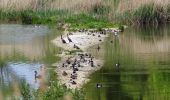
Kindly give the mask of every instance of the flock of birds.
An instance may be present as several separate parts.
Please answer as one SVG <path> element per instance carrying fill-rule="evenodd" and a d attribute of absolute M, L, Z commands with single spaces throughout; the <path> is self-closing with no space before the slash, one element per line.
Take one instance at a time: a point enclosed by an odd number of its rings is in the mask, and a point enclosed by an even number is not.
<path fill-rule="evenodd" d="M 108 33 L 114 33 L 114 36 L 117 36 L 118 38 L 120 30 L 113 30 L 113 31 L 110 29 L 98 31 L 94 30 L 81 29 L 83 30 L 78 30 L 78 32 L 85 32 L 89 34 L 87 35 L 90 35 L 95 36 L 95 32 L 96 33 L 102 34 L 97 36 L 100 37 L 102 36 L 100 35 L 106 35 Z M 67 34 L 67 40 L 70 42 L 68 43 L 72 42 L 73 43 L 72 39 L 68 36 L 73 34 L 72 33 L 68 33 L 70 34 Z M 61 36 L 61 40 L 63 44 L 66 44 L 67 43 L 65 39 L 64 39 L 62 35 Z M 73 47 L 73 48 L 80 49 L 75 43 Z M 103 41 L 101 39 L 98 41 Z M 97 48 L 100 49 L 100 47 Z"/>
<path fill-rule="evenodd" d="M 76 80 L 78 76 L 77 71 L 79 71 L 81 67 L 86 67 L 86 68 L 90 66 L 91 67 L 95 67 L 96 65 L 94 63 L 94 59 L 93 61 L 94 57 L 90 54 L 84 53 L 86 54 L 79 54 L 75 57 L 71 58 L 69 58 L 64 62 L 62 63 L 62 67 L 65 68 L 71 68 L 72 70 L 72 74 L 71 72 L 69 83 L 71 83 L 73 85 L 77 84 L 76 81 Z M 69 74 L 65 71 L 63 71 L 62 74 L 63 76 L 67 76 Z"/>
<path fill-rule="evenodd" d="M 77 78 L 77 73 L 75 72 L 79 70 L 78 67 L 80 67 L 80 63 L 81 59 L 85 59 L 86 56 L 89 56 L 87 54 L 85 55 L 80 55 L 80 59 L 78 61 L 76 58 L 72 64 L 72 68 L 73 72 L 70 77 L 71 79 L 70 78 L 70 83 L 75 84 L 76 84 L 75 80 L 73 80 Z M 103 30 L 98 32 L 94 30 L 89 31 L 85 29 L 81 30 L 78 31 L 80 32 L 84 32 L 88 33 L 88 35 L 96 36 L 95 35 L 95 33 L 99 33 L 105 35 L 108 33 L 113 33 L 114 36 L 118 37 L 120 32 L 120 30 L 113 30 L 107 29 L 109 30 Z M 62 66 L 62 67 L 66 67 L 64 66 L 71 64 L 71 63 L 68 58 L 66 61 L 66 65 L 64 62 Z M 61 40 L 63 44 L 66 44 L 66 39 L 65 41 L 62 35 L 61 36 Z M 90 61 L 89 59 L 89 62 L 91 65 L 92 68 L 94 66 L 92 57 Z M 67 34 L 67 38 L 70 44 L 70 42 L 73 42 L 71 38 L 70 39 L 69 34 Z M 102 84 L 98 83 L 96 85 L 97 88 L 101 88 L 102 86 Z M 120 64 L 119 62 L 114 65 L 118 68 L 119 68 Z M 74 46 L 73 47 L 77 49 L 81 49 L 76 45 L 74 43 Z M 64 70 L 63 73 L 64 77 L 66 75 L 68 75 Z M 97 50 L 99 51 L 101 48 L 98 44 Z M 98 37 L 101 37 L 99 34 Z M 70 34 L 72 34 L 71 32 Z M 100 39 L 99 41 L 101 41 Z"/>
<path fill-rule="evenodd" d="M 62 64 L 62 67 L 65 67 L 70 66 L 71 67 L 73 72 L 72 73 L 70 77 L 70 83 L 75 84 L 77 84 L 75 80 L 76 78 L 77 80 L 77 73 L 75 72 L 79 71 L 79 67 L 81 67 L 81 63 L 85 63 L 88 62 L 92 68 L 93 66 L 94 68 L 94 63 L 93 58 L 95 58 L 90 55 L 92 54 L 87 54 L 87 53 L 85 54 L 81 54 L 77 55 L 79 56 L 79 59 L 76 59 L 75 57 L 74 61 L 71 61 L 70 58 L 66 60 L 66 62 Z M 108 33 L 113 33 L 114 35 L 114 36 L 118 37 L 119 35 L 120 30 L 112 30 L 114 31 L 107 29 L 109 30 L 103 30 L 98 32 L 101 34 L 106 35 Z M 83 30 L 79 30 L 79 32 L 88 32 L 88 35 L 93 35 L 94 37 L 96 32 L 97 34 L 97 31 L 93 30 L 89 31 L 85 29 L 81 29 Z M 41 78 L 41 75 L 38 75 L 37 71 L 34 71 L 35 75 L 34 73 L 35 79 L 39 78 L 37 79 Z M 68 36 L 73 33 L 69 33 L 68 35 L 67 33 L 67 38 L 70 44 L 70 42 L 73 42 L 71 38 Z M 67 43 L 65 39 L 64 39 L 62 35 L 61 36 L 61 40 L 63 44 L 66 44 Z M 101 88 L 102 86 L 102 84 L 98 83 L 96 85 L 97 88 Z M 119 62 L 114 65 L 118 68 L 119 68 L 120 64 Z M 73 48 L 80 49 L 78 46 L 74 44 Z M 67 71 L 63 71 L 62 75 L 67 76 L 65 75 L 69 75 L 65 72 Z M 99 51 L 101 48 L 98 44 L 97 50 Z M 34 26 L 37 27 L 41 27 L 39 26 Z M 101 37 L 99 34 L 98 37 Z M 100 39 L 99 41 L 101 41 Z"/>

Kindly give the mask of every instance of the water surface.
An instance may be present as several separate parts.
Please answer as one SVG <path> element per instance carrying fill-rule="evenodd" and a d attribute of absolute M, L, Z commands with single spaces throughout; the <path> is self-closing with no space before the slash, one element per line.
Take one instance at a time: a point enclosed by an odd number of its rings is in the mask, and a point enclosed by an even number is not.
<path fill-rule="evenodd" d="M 104 66 L 101 70 L 96 72 L 91 76 L 91 80 L 88 84 L 84 86 L 87 100 L 169 100 L 170 98 L 170 60 L 170 26 L 167 25 L 162 27 L 154 28 L 147 27 L 145 28 L 130 28 L 126 29 L 124 33 L 120 34 L 119 37 L 114 37 L 112 34 L 106 41 L 103 47 L 105 51 L 103 51 L 104 55 L 105 62 Z M 96 88 L 96 83 L 101 83 L 103 87 L 101 88 Z M 120 63 L 120 67 L 118 69 L 115 65 L 116 63 Z M 97 55 L 100 57 L 101 53 L 96 54 Z M 109 42 L 113 40 L 113 43 Z"/>
<path fill-rule="evenodd" d="M 45 72 L 44 74 L 44 69 L 47 69 L 50 65 L 51 61 L 58 60 L 54 58 L 50 55 L 55 55 L 58 49 L 52 45 L 51 40 L 55 38 L 57 31 L 54 32 L 53 30 L 46 26 L 29 25 L 7 24 L 1 24 L 0 27 L 0 79 L 0 99 L 11 99 L 12 96 L 19 97 L 20 97 L 20 90 L 23 79 L 26 84 L 29 84 L 30 88 L 37 89 L 41 87 L 42 79 L 35 79 L 35 75 L 34 71 L 38 71 L 38 74 L 42 73 L 44 77 L 43 76 L 44 80 L 47 76 Z"/>

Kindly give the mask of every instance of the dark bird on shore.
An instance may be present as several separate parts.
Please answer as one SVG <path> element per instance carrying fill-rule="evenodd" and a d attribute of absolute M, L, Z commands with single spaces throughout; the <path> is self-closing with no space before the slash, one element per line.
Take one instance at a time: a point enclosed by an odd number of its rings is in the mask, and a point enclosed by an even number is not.
<path fill-rule="evenodd" d="M 67 33 L 67 37 L 69 41 L 69 42 L 73 42 L 72 41 L 68 34 Z"/>
<path fill-rule="evenodd" d="M 99 41 L 101 42 L 103 40 L 100 39 Z"/>
<path fill-rule="evenodd" d="M 85 56 L 88 56 L 87 52 L 86 54 L 85 52 Z"/>
<path fill-rule="evenodd" d="M 41 75 L 38 75 L 37 71 L 34 71 L 35 75 L 34 73 L 35 79 L 37 78 L 41 78 Z"/>
<path fill-rule="evenodd" d="M 66 42 L 63 38 L 61 34 L 61 37 L 62 43 L 66 43 Z"/>
<path fill-rule="evenodd" d="M 68 75 L 64 70 L 62 74 L 63 76 L 67 76 Z"/>
<path fill-rule="evenodd" d="M 92 68 L 93 66 L 94 68 L 94 63 L 92 59 L 90 62 Z"/>
<path fill-rule="evenodd" d="M 99 34 L 98 37 L 101 37 Z"/>
<path fill-rule="evenodd" d="M 71 74 L 70 78 L 73 79 L 77 79 L 77 75 L 75 75 Z"/>
<path fill-rule="evenodd" d="M 78 67 L 81 67 L 80 63 L 78 63 Z"/>
<path fill-rule="evenodd" d="M 71 64 L 71 63 L 70 59 L 67 59 L 66 62 L 67 64 Z"/>
<path fill-rule="evenodd" d="M 63 62 L 62 67 L 65 67 L 65 64 Z"/>
<path fill-rule="evenodd" d="M 77 84 L 74 80 L 72 83 L 73 85 Z"/>
<path fill-rule="evenodd" d="M 74 48 L 79 49 L 81 49 L 76 45 L 74 43 Z"/>
<path fill-rule="evenodd" d="M 73 68 L 73 71 L 78 71 L 80 69 L 76 68 Z"/>

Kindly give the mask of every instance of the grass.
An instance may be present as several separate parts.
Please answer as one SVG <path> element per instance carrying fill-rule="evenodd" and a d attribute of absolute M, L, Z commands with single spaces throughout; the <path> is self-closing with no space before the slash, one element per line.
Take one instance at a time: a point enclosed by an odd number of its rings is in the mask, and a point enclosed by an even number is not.
<path fill-rule="evenodd" d="M 96 18 L 87 14 L 80 14 L 76 15 L 73 15 L 66 18 L 65 17 L 65 22 L 68 23 L 72 24 L 71 25 L 71 28 L 76 29 L 76 28 L 80 29 L 85 28 L 98 28 L 96 29 L 101 28 L 106 27 L 104 28 L 111 27 L 115 27 L 116 25 L 114 23 L 110 22 L 106 19 L 100 18 Z"/>
<path fill-rule="evenodd" d="M 65 12 L 63 11 L 50 11 L 52 10 L 47 11 L 43 10 L 35 11 L 28 9 L 26 10 L 17 11 L 15 10 L 6 10 L 8 11 L 4 10 L 6 11 L 0 10 L 1 17 L 0 15 L 0 18 L 1 22 L 18 22 L 24 24 L 57 24 L 58 19 L 59 21 L 59 16 L 64 16 L 65 14 Z"/>
<path fill-rule="evenodd" d="M 139 25 L 148 24 L 155 24 L 155 25 L 168 23 L 170 18 L 169 13 L 170 12 L 169 5 L 166 6 L 156 5 L 153 3 L 147 3 L 142 5 L 136 9 L 124 11 L 123 13 L 120 13 L 116 15 L 116 19 L 120 20 L 124 23 Z"/>
<path fill-rule="evenodd" d="M 80 29 L 83 28 L 94 28 L 111 27 L 115 27 L 115 24 L 111 22 L 110 22 L 105 18 L 96 18 L 95 16 L 91 16 L 91 15 L 86 13 L 76 14 L 69 14 L 69 12 L 65 11 L 50 11 L 52 10 L 46 11 L 42 10 L 38 11 L 28 10 L 18 11 L 12 10 L 14 11 L 4 11 L 0 10 L 1 15 L 0 17 L 0 21 L 5 22 L 15 22 L 25 24 L 44 24 L 57 25 L 57 23 L 67 23 L 71 24 L 71 28 L 75 29 L 76 28 Z"/>
<path fill-rule="evenodd" d="M 142 0 L 138 1 L 134 0 L 130 0 L 126 1 L 122 0 L 92 0 L 94 1 L 88 0 L 85 1 L 81 0 L 76 0 L 73 2 L 69 0 L 39 0 L 35 1 L 29 0 L 25 0 L 24 2 L 21 0 L 9 1 L 11 0 L 2 0 L 0 3 L 1 4 L 0 11 L 1 17 L 0 15 L 0 20 L 6 22 L 17 22 L 15 21 L 25 24 L 55 24 L 59 22 L 68 22 L 72 23 L 72 27 L 85 28 L 91 28 L 107 26 L 108 27 L 113 26 L 113 23 L 129 24 L 133 23 L 137 24 L 146 23 L 165 23 L 169 21 L 170 17 L 169 15 L 170 11 L 170 3 L 166 0 L 159 1 L 151 0 Z"/>
<path fill-rule="evenodd" d="M 73 91 L 69 89 L 62 85 L 60 85 L 56 79 L 57 76 L 55 71 L 51 70 L 49 73 L 49 81 L 48 85 L 49 83 L 49 88 L 45 91 L 40 91 L 38 90 L 33 93 L 35 94 L 33 94 L 36 99 L 37 100 L 62 100 L 64 96 L 68 94 L 72 94 L 73 96 L 73 100 L 84 100 L 84 95 L 82 91 L 78 91 L 78 90 Z"/>

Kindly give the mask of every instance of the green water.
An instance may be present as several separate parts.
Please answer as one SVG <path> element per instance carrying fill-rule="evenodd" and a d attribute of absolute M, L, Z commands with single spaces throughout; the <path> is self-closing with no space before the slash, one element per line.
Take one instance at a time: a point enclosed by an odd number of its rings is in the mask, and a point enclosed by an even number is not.
<path fill-rule="evenodd" d="M 122 33 L 117 37 L 110 35 L 102 45 L 102 49 L 97 53 L 94 45 L 89 51 L 93 53 L 96 57 L 104 59 L 105 63 L 103 68 L 95 73 L 90 77 L 91 81 L 84 86 L 86 100 L 170 100 L 170 77 L 169 79 L 170 73 L 170 26 L 167 25 L 162 27 L 152 28 L 148 27 L 144 28 L 130 28 L 126 29 L 124 33 Z M 20 85 L 23 79 L 32 87 L 36 89 L 40 87 L 39 81 L 34 81 L 34 72 L 35 70 L 39 71 L 41 65 L 45 65 L 46 69 L 51 68 L 51 64 L 59 60 L 55 55 L 61 50 L 55 46 L 50 41 L 55 38 L 60 31 L 55 28 L 50 28 L 46 26 L 24 25 L 7 25 L 1 24 L 0 27 L 0 100 L 7 99 L 11 99 L 11 96 L 20 96 Z M 102 83 L 102 88 L 96 88 L 97 83 Z M 120 64 L 120 68 L 115 67 L 115 64 L 119 62 Z M 109 42 L 113 40 L 113 43 Z"/>
<path fill-rule="evenodd" d="M 91 81 L 84 86 L 86 98 L 88 100 L 169 100 L 170 98 L 170 41 L 170 25 L 154 28 L 147 27 L 143 28 L 130 28 L 126 29 L 124 33 L 120 34 L 118 38 L 112 35 L 106 39 L 106 41 L 103 46 L 104 51 L 102 51 L 99 53 L 93 52 L 96 50 L 92 50 L 93 53 L 98 56 L 104 53 L 105 64 L 104 62 L 104 67 L 100 70 L 96 72 L 90 77 Z M 102 88 L 96 88 L 96 83 L 102 83 Z M 121 67 L 118 68 L 114 65 L 119 62 Z M 113 43 L 109 42 L 113 40 Z"/>

